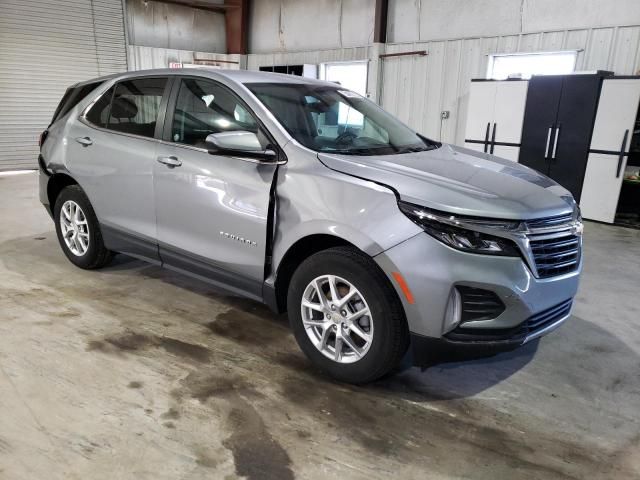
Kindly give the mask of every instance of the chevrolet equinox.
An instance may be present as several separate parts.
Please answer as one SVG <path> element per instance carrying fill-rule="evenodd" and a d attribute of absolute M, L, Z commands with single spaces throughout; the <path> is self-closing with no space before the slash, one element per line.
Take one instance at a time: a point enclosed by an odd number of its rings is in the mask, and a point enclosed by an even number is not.
<path fill-rule="evenodd" d="M 131 72 L 78 83 L 67 90 L 40 142 L 40 199 L 53 218 L 61 248 L 71 262 L 84 270 L 105 267 L 117 251 L 205 280 L 231 292 L 268 304 L 275 312 L 287 312 L 298 345 L 314 364 L 341 381 L 364 384 L 393 370 L 406 355 L 417 364 L 426 364 L 431 352 L 458 347 L 513 348 L 554 330 L 569 317 L 581 270 L 582 223 L 578 207 L 568 190 L 525 166 L 484 153 L 433 141 L 412 130 L 369 100 L 334 83 L 261 72 L 194 69 Z"/>

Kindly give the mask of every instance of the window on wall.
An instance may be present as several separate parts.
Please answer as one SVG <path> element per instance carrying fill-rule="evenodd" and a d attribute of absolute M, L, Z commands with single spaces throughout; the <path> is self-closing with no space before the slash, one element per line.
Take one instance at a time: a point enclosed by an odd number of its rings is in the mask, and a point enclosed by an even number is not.
<path fill-rule="evenodd" d="M 326 63 L 320 65 L 320 79 L 332 82 L 339 82 L 342 87 L 358 93 L 363 96 L 366 96 L 368 63 L 365 61 L 360 62 L 348 62 Z"/>
<path fill-rule="evenodd" d="M 528 80 L 533 75 L 543 75 L 568 74 L 575 71 L 577 55 L 577 51 L 559 51 L 557 52 L 552 52 L 504 54 L 497 54 L 489 55 L 489 59 L 487 73 L 487 78 L 501 80 L 509 78 L 511 76 L 519 76 Z"/>
<path fill-rule="evenodd" d="M 344 88 L 355 92 L 366 97 L 368 65 L 367 62 L 340 62 L 338 63 L 329 63 L 321 64 L 320 73 L 320 78 L 327 81 L 339 83 Z M 363 118 L 361 114 L 351 109 L 345 104 L 338 104 L 337 121 L 340 124 L 349 124 L 362 126 L 363 122 Z"/>

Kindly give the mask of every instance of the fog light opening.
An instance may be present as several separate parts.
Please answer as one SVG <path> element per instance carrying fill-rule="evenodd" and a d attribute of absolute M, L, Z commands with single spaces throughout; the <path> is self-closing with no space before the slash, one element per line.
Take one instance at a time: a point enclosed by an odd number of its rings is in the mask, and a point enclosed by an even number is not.
<path fill-rule="evenodd" d="M 462 305 L 461 296 L 458 290 L 454 286 L 449 296 L 445 313 L 444 328 L 444 333 L 446 333 L 458 326 L 461 320 L 462 310 Z"/>

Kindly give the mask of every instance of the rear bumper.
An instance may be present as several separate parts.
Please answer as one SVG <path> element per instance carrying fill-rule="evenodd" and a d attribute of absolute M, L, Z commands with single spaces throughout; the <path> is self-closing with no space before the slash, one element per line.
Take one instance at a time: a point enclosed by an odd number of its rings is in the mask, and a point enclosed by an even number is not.
<path fill-rule="evenodd" d="M 577 291 L 582 264 L 573 272 L 549 278 L 536 278 L 522 259 L 514 257 L 504 257 L 464 253 L 448 247 L 424 233 L 416 236 L 378 255 L 375 259 L 394 285 L 403 304 L 413 342 L 414 357 L 426 349 L 436 351 L 465 348 L 496 351 L 512 349 L 542 336 L 556 329 L 570 316 L 572 301 Z M 493 292 L 504 307 L 494 318 L 466 321 L 453 328 L 445 322 L 446 313 L 452 290 L 458 287 L 465 287 Z M 415 301 L 411 303 L 393 276 L 394 271 L 401 274 Z"/>
<path fill-rule="evenodd" d="M 39 171 L 38 173 L 39 177 L 39 197 L 40 201 L 43 205 L 47 211 L 49 215 L 53 218 L 52 206 L 50 204 L 48 196 L 48 184 L 51 174 L 47 169 L 42 155 L 39 155 L 38 159 Z"/>

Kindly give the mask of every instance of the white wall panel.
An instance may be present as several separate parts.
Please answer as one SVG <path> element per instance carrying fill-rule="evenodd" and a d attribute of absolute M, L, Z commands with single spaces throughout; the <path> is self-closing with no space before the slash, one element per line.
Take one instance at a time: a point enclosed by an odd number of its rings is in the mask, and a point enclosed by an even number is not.
<path fill-rule="evenodd" d="M 450 117 L 442 122 L 442 141 L 463 145 L 469 87 L 471 78 L 483 78 L 486 73 L 488 55 L 494 53 L 579 49 L 577 70 L 610 70 L 618 74 L 633 74 L 640 71 L 640 25 L 574 30 L 549 31 L 517 35 L 508 35 L 438 41 L 388 44 L 385 53 L 427 50 L 428 57 L 411 56 L 382 59 L 380 84 L 381 94 L 380 104 L 426 136 L 440 139 L 440 111 L 450 110 Z"/>
<path fill-rule="evenodd" d="M 447 0 L 389 0 L 388 41 L 397 43 L 404 42 L 414 42 L 487 36 L 520 34 L 532 32 L 595 28 L 617 25 L 634 25 L 640 23 L 640 7 L 637 0 Z"/>
<path fill-rule="evenodd" d="M 214 61 L 218 60 L 221 61 L 215 68 L 228 69 L 240 69 L 241 55 L 200 52 L 196 52 L 184 50 L 159 48 L 129 45 L 127 48 L 129 59 L 130 70 L 136 70 L 162 68 L 168 68 L 171 62 L 189 64 L 193 64 L 195 59 L 209 60 Z M 239 62 L 237 63 L 225 63 L 227 62 Z"/>
<path fill-rule="evenodd" d="M 127 70 L 122 0 L 67 0 L 63 1 L 47 0 L 34 0 L 27 2 L 19 0 L 2 0 L 0 11 L 0 106 L 0 170 L 36 167 L 39 135 L 48 125 L 55 109 L 68 86 L 87 79 Z"/>
<path fill-rule="evenodd" d="M 127 21 L 129 45 L 136 45 L 172 49 L 214 52 L 226 52 L 226 31 L 224 14 L 200 9 L 191 8 L 187 6 L 150 0 L 126 0 L 127 10 Z M 216 3 L 225 3 L 221 0 Z"/>
<path fill-rule="evenodd" d="M 256 53 L 282 51 L 305 51 L 368 45 L 373 41 L 374 10 L 375 2 L 368 0 L 317 0 L 311 1 L 289 0 L 262 0 L 253 2 L 249 20 L 249 52 Z"/>

